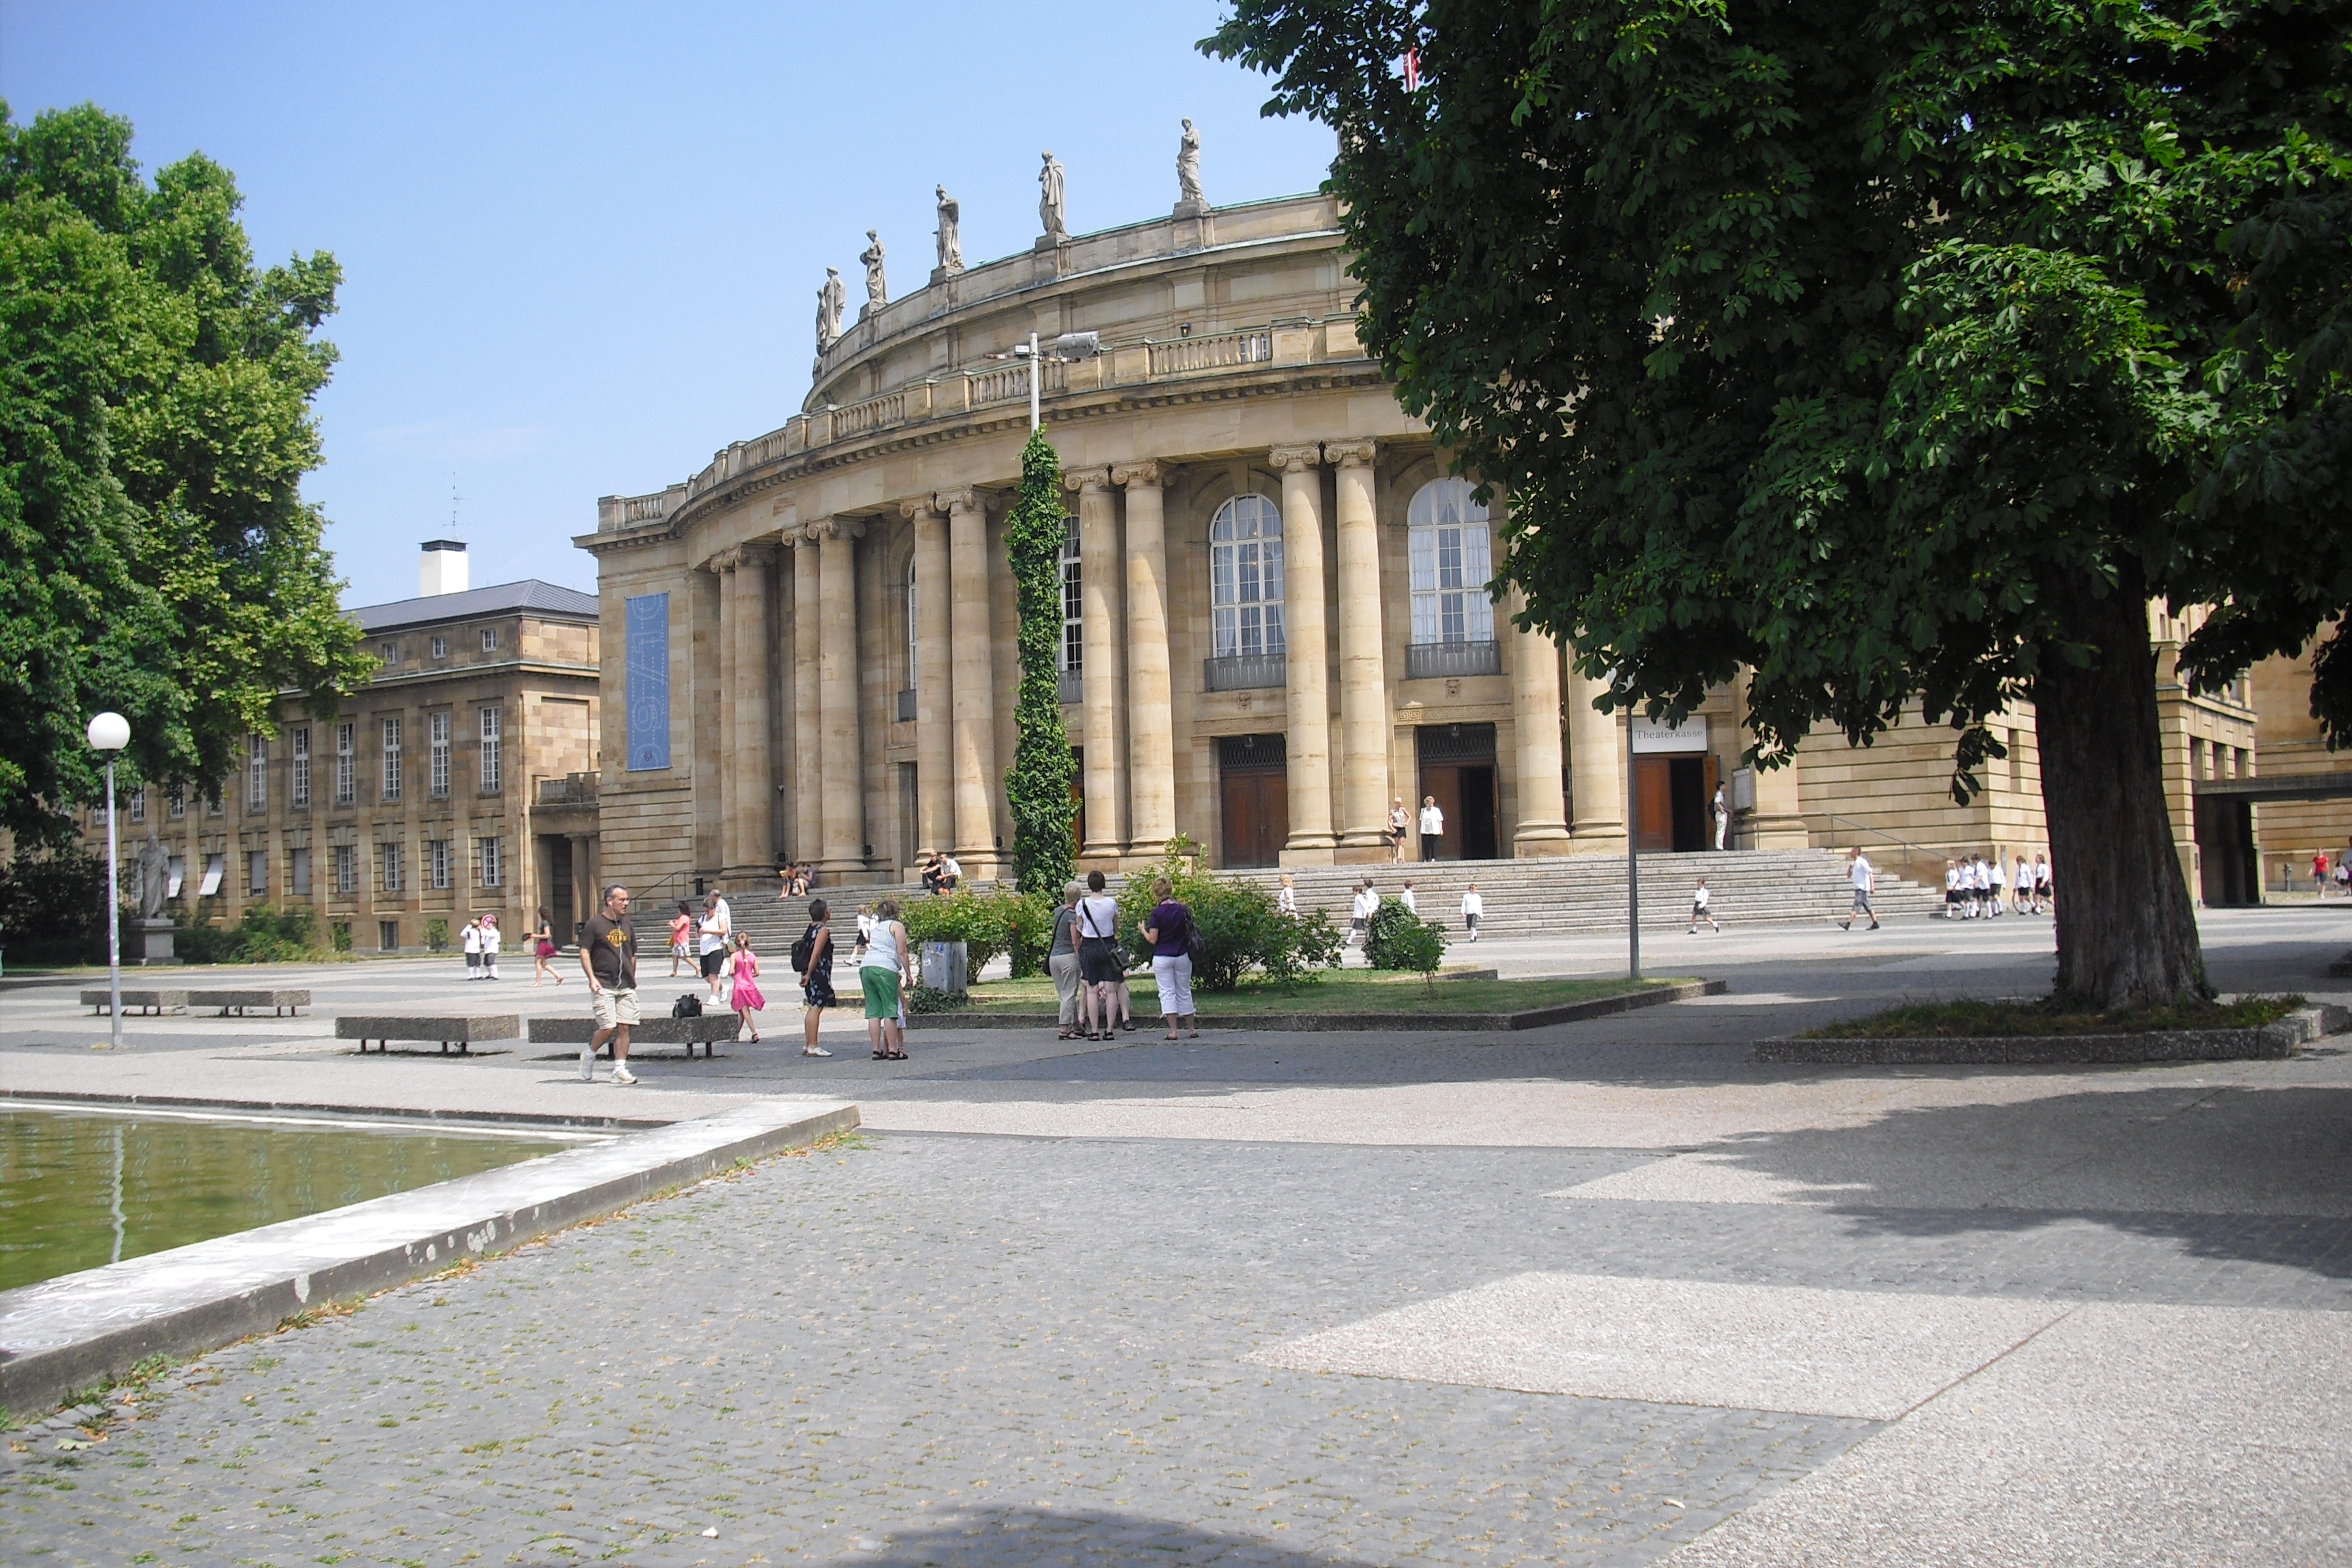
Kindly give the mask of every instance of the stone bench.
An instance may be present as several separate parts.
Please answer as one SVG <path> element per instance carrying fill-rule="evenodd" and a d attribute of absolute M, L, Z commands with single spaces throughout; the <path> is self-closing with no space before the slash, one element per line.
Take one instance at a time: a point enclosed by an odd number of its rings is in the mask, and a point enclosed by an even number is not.
<path fill-rule="evenodd" d="M 121 994 L 121 1005 L 127 1010 L 135 1008 L 150 1013 L 185 1013 L 189 1005 L 191 993 L 184 989 L 125 989 Z M 100 988 L 80 991 L 80 1004 L 104 1015 L 112 1000 L 109 989 Z"/>
<path fill-rule="evenodd" d="M 336 1038 L 359 1040 L 362 1054 L 366 1054 L 368 1041 L 377 1041 L 380 1055 L 387 1052 L 391 1040 L 438 1042 L 445 1056 L 454 1043 L 461 1054 L 468 1055 L 471 1041 L 513 1039 L 522 1036 L 522 1020 L 519 1015 L 489 1015 L 482 1016 L 350 1016 L 337 1018 Z"/>
<path fill-rule="evenodd" d="M 733 1042 L 741 1026 L 740 1015 L 730 1011 L 707 1011 L 701 1015 L 681 1018 L 664 1016 L 650 1018 L 630 1027 L 632 1050 L 643 1046 L 684 1046 L 688 1060 L 693 1058 L 696 1044 L 703 1046 L 706 1057 L 714 1056 L 716 1044 Z M 544 1016 L 529 1020 L 529 1040 L 533 1044 L 586 1045 L 597 1029 L 593 1018 L 574 1016 Z M 603 1051 L 609 1053 L 609 1041 Z"/>
<path fill-rule="evenodd" d="M 185 994 L 190 1006 L 217 1007 L 222 1017 L 233 1012 L 244 1016 L 249 1008 L 269 1007 L 273 1015 L 298 1014 L 299 1009 L 311 1005 L 311 992 L 307 989 L 224 989 L 220 990 L 192 990 Z"/>

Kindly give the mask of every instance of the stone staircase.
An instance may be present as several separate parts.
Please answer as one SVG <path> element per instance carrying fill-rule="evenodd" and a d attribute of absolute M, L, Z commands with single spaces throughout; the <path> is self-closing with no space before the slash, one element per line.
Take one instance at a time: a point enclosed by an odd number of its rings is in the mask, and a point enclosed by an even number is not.
<path fill-rule="evenodd" d="M 1486 904 L 1481 933 L 1496 938 L 1622 931 L 1626 906 L 1624 857 L 1587 856 L 1542 859 L 1418 862 L 1292 869 L 1300 910 L 1325 910 L 1344 931 L 1355 882 L 1368 874 L 1380 893 L 1393 897 L 1412 879 L 1420 911 L 1458 934 L 1460 901 L 1467 884 L 1476 881 Z M 1748 926 L 1843 919 L 1852 905 L 1843 854 L 1833 850 L 1803 849 L 1646 854 L 1641 858 L 1642 920 L 1645 931 L 1687 925 L 1691 892 L 1699 876 L 1706 877 L 1717 920 Z M 772 956 L 785 951 L 805 925 L 807 899 L 779 900 L 763 889 L 730 901 L 738 928 L 751 933 L 758 951 Z M 927 897 L 919 883 L 874 883 L 820 888 L 814 895 L 830 900 L 837 931 L 852 932 L 859 906 L 890 895 L 904 904 Z M 1923 887 L 1881 868 L 1874 902 L 1882 920 L 1931 915 L 1942 910 L 1941 889 Z M 1219 876 L 1275 888 L 1279 871 L 1255 868 L 1219 871 Z"/>

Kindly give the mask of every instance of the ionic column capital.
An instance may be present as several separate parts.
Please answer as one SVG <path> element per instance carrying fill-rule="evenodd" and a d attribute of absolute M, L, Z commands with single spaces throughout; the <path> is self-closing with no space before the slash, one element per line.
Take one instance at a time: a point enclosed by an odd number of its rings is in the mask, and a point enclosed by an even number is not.
<path fill-rule="evenodd" d="M 937 492 L 933 498 L 933 503 L 938 510 L 952 513 L 975 511 L 983 509 L 977 488 L 966 487 L 960 489 Z"/>
<path fill-rule="evenodd" d="M 746 541 L 736 547 L 739 568 L 743 566 L 757 567 L 766 565 L 774 560 L 782 541 L 779 535 L 767 535 Z"/>
<path fill-rule="evenodd" d="M 911 521 L 917 521 L 939 515 L 940 509 L 933 496 L 928 494 L 902 500 L 899 504 L 899 509 L 903 515 Z"/>
<path fill-rule="evenodd" d="M 1270 448 L 1269 462 L 1277 471 L 1286 474 L 1309 472 L 1320 464 L 1321 449 L 1319 444 L 1310 444 L 1278 446 Z"/>
<path fill-rule="evenodd" d="M 714 574 L 722 576 L 732 574 L 740 563 L 741 553 L 740 547 L 730 547 L 715 553 L 703 563 L 704 568 Z"/>
<path fill-rule="evenodd" d="M 1322 446 L 1325 460 L 1341 468 L 1371 466 L 1377 454 L 1377 441 L 1369 439 L 1349 442 L 1327 442 Z"/>
<path fill-rule="evenodd" d="M 1079 469 L 1066 469 L 1062 476 L 1065 487 L 1074 492 L 1106 492 L 1111 486 L 1111 473 L 1108 468 L 1089 468 Z"/>
<path fill-rule="evenodd" d="M 1113 482 L 1123 488 L 1160 486 L 1163 482 L 1160 466 L 1157 459 L 1147 459 L 1138 462 L 1111 466 L 1110 472 Z"/>
<path fill-rule="evenodd" d="M 805 525 L 807 535 L 813 541 L 834 539 L 853 542 L 862 537 L 866 529 L 864 520 L 835 517 L 815 521 Z"/>

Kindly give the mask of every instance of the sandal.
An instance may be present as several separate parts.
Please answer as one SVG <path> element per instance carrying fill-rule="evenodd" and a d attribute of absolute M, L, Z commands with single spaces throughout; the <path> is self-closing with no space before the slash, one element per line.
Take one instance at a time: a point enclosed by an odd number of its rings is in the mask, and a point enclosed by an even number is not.
<path fill-rule="evenodd" d="M 872 1054 L 872 1059 L 878 1060 L 886 1060 L 889 1058 L 887 1053 L 876 1049 Z"/>
<path fill-rule="evenodd" d="M 888 1053 L 885 1059 L 891 1060 L 906 1060 L 909 1059 L 907 1053 L 902 1051 Z"/>

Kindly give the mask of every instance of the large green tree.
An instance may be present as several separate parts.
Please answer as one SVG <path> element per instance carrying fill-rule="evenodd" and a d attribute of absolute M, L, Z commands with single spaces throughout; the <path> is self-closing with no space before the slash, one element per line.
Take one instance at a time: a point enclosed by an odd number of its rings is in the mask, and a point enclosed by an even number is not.
<path fill-rule="evenodd" d="M 1615 671 L 1623 700 L 1678 716 L 1746 665 L 1762 764 L 1783 764 L 1818 723 L 1867 744 L 1914 701 L 1955 729 L 1956 792 L 2000 748 L 1989 721 L 2031 701 L 2058 887 L 2059 992 L 2105 1006 L 2179 999 L 2205 986 L 2193 916 L 2165 809 L 2147 600 L 2228 605 L 2189 657 L 2209 685 L 2273 647 L 2294 647 L 2352 598 L 2343 531 L 2335 342 L 2345 262 L 2347 5 L 2210 0 L 1243 0 L 1204 48 L 1276 75 L 1268 112 L 1313 114 L 1339 132 L 1330 185 L 1343 202 L 1367 342 L 1465 469 L 1511 492 L 1506 581 L 1526 589 L 1531 623 L 1570 641 L 1586 672 Z M 1409 91 L 1397 63 L 1412 48 L 1423 79 Z"/>
<path fill-rule="evenodd" d="M 300 479 L 320 460 L 311 400 L 327 381 L 336 353 L 314 334 L 333 306 L 340 268 L 325 253 L 257 268 L 237 215 L 241 200 L 229 173 L 198 153 L 162 169 L 151 186 L 131 157 L 130 123 L 89 106 L 45 113 L 19 127 L 0 102 L 0 825 L 34 842 L 62 836 L 65 808 L 102 794 L 101 770 L 81 735 L 90 713 L 113 707 L 131 721 L 131 778 L 216 788 L 246 732 L 268 729 L 278 690 L 306 690 L 323 713 L 366 679 L 355 627 L 341 616 L 319 510 L 300 497 Z"/>

